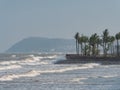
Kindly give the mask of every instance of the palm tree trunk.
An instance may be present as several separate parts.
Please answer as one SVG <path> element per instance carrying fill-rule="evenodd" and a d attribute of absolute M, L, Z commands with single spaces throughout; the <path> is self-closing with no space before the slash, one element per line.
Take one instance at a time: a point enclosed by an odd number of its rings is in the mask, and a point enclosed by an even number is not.
<path fill-rule="evenodd" d="M 105 45 L 104 51 L 105 49 L 104 54 L 106 58 L 107 55 L 107 49 L 106 45 L 107 46 L 105 42 Z"/>
<path fill-rule="evenodd" d="M 99 44 L 97 44 L 97 56 L 99 53 Z"/>
<path fill-rule="evenodd" d="M 77 53 L 77 39 L 76 41 L 76 55 Z"/>
<path fill-rule="evenodd" d="M 119 56 L 119 43 L 117 39 L 117 56 Z"/>
<path fill-rule="evenodd" d="M 103 41 L 103 54 L 105 57 L 105 43 Z"/>
<path fill-rule="evenodd" d="M 113 55 L 113 44 L 112 43 L 110 47 L 110 51 L 111 53 L 109 54 Z"/>
<path fill-rule="evenodd" d="M 83 49 L 82 42 L 81 44 L 81 56 L 83 54 L 82 49 Z"/>
<path fill-rule="evenodd" d="M 89 43 L 89 55 L 90 57 L 91 48 Z"/>
<path fill-rule="evenodd" d="M 92 55 L 95 56 L 95 45 L 93 45 L 92 48 Z"/>
<path fill-rule="evenodd" d="M 113 43 L 113 55 L 115 55 L 115 48 Z"/>
<path fill-rule="evenodd" d="M 86 42 L 85 44 L 85 57 L 87 53 L 86 50 Z"/>
<path fill-rule="evenodd" d="M 76 54 L 78 54 L 78 48 L 77 39 L 76 42 Z"/>
<path fill-rule="evenodd" d="M 78 46 L 77 44 L 78 48 L 77 49 L 79 55 L 79 43 L 77 41 Z"/>
<path fill-rule="evenodd" d="M 119 48 L 119 39 L 118 42 L 118 57 L 119 55 L 119 51 L 120 53 Z"/>

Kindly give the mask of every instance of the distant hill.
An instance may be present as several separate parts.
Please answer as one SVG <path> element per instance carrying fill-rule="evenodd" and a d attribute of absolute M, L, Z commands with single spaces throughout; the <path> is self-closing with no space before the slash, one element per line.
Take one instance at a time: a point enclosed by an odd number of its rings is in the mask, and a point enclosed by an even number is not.
<path fill-rule="evenodd" d="M 51 39 L 47 38 L 35 37 L 32 37 L 24 39 L 19 42 L 15 44 L 10 48 L 5 52 L 70 52 L 75 51 L 75 41 L 71 39 Z"/>

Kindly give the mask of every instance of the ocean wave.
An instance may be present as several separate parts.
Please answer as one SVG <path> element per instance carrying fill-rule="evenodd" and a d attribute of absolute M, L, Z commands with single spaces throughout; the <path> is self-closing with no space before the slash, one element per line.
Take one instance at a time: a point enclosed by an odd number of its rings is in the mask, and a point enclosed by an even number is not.
<path fill-rule="evenodd" d="M 15 64 L 19 61 L 14 61 L 16 60 L 12 61 L 4 61 L 0 62 L 0 65 L 8 65 Z"/>
<path fill-rule="evenodd" d="M 42 55 L 36 56 L 31 54 L 31 55 L 24 56 L 27 58 L 22 59 L 24 58 L 22 58 L 18 60 L 17 61 L 17 57 L 16 60 L 12 60 L 2 61 L 1 59 L 0 64 L 1 65 L 14 65 L 12 64 L 17 65 L 44 65 L 52 63 L 52 62 L 48 60 L 52 60 L 50 59 L 55 60 L 55 58 L 59 57 L 56 55 Z M 12 55 L 12 57 L 16 57 L 16 55 Z"/>
<path fill-rule="evenodd" d="M 30 58 L 31 56 L 34 60 L 45 59 L 52 59 L 57 58 L 57 55 L 45 55 L 41 56 L 43 55 L 39 56 L 29 55 Z"/>
<path fill-rule="evenodd" d="M 85 80 L 89 78 L 74 78 L 69 81 L 75 83 L 75 82 L 78 83 L 83 84 L 85 83 L 81 81 Z"/>
<path fill-rule="evenodd" d="M 95 67 L 100 66 L 100 64 L 96 63 L 86 63 L 88 64 L 83 64 L 84 67 L 92 68 Z"/>
<path fill-rule="evenodd" d="M 31 57 L 33 58 L 28 58 L 19 62 L 18 64 L 23 65 L 44 65 L 49 63 L 45 61 L 41 61 L 41 58 L 43 57 Z"/>
<path fill-rule="evenodd" d="M 80 66 L 78 66 L 74 65 L 76 66 L 71 66 L 58 69 L 56 68 L 51 68 L 51 70 L 33 70 L 20 74 L 14 74 L 10 75 L 12 74 L 8 75 L 5 75 L 1 77 L 0 76 L 0 81 L 8 81 L 12 80 L 16 78 L 27 77 L 34 77 L 41 74 L 50 73 L 62 73 L 68 71 L 76 70 L 83 69 L 93 68 L 95 66 L 99 66 L 96 64 L 87 64 Z"/>
<path fill-rule="evenodd" d="M 5 75 L 0 77 L 0 81 L 12 81 L 14 79 L 18 79 L 24 77 L 34 77 L 38 75 L 39 75 L 41 74 L 33 70 L 27 72 L 26 73 L 18 74 L 13 74 Z"/>
<path fill-rule="evenodd" d="M 60 69 L 52 70 L 31 70 L 27 72 L 20 74 L 15 74 L 5 75 L 0 77 L 0 81 L 10 81 L 14 79 L 17 79 L 23 77 L 34 77 L 41 74 L 50 73 L 62 73 L 68 71 L 80 69 L 82 68 L 73 67 L 69 67 L 67 68 Z"/>
<path fill-rule="evenodd" d="M 17 56 L 15 55 L 11 55 L 11 57 L 15 58 Z"/>
<path fill-rule="evenodd" d="M 95 67 L 100 65 L 98 64 L 91 63 L 89 64 L 85 64 L 80 66 L 74 65 L 76 66 L 70 66 L 59 69 L 54 69 L 54 71 L 52 67 L 52 70 L 50 70 L 38 71 L 41 73 L 62 73 L 63 72 L 75 70 L 86 69 L 94 68 Z"/>
<path fill-rule="evenodd" d="M 28 57 L 28 58 L 21 60 L 17 61 L 19 60 L 15 60 L 5 61 L 0 62 L 0 65 L 11 65 L 13 64 L 16 65 L 14 64 L 19 65 L 36 65 L 45 64 L 49 64 L 47 62 L 41 61 L 41 58 L 40 60 L 41 57 Z"/>
<path fill-rule="evenodd" d="M 52 59 L 57 58 L 57 55 L 53 55 L 45 57 L 46 58 Z"/>
<path fill-rule="evenodd" d="M 29 65 L 33 66 L 38 65 L 48 65 L 50 63 L 42 61 L 40 62 L 21 62 L 18 64 L 23 65 Z"/>
<path fill-rule="evenodd" d="M 10 65 L 8 66 L 0 66 L 0 70 L 4 70 L 13 69 L 23 68 L 19 65 Z"/>
<path fill-rule="evenodd" d="M 104 76 L 101 76 L 101 78 L 111 78 L 119 76 L 117 75 L 108 75 Z"/>

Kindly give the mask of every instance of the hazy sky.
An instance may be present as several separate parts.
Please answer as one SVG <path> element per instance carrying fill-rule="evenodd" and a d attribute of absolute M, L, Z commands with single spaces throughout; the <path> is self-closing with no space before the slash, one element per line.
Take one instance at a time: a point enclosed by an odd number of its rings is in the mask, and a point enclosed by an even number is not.
<path fill-rule="evenodd" d="M 107 28 L 112 33 L 110 34 L 114 34 L 120 31 L 120 0 L 0 0 L 0 52 L 4 51 L 17 42 L 23 39 L 24 38 L 36 36 L 42 37 L 59 38 L 73 38 L 74 34 L 77 32 L 84 33 L 85 35 L 89 35 L 96 32 L 100 34 L 103 30 Z"/>

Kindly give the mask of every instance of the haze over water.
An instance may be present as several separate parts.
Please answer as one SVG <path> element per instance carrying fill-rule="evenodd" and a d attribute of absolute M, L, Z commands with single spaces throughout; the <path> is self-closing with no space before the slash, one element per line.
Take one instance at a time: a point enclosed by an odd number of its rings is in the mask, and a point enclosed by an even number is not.
<path fill-rule="evenodd" d="M 119 18 L 120 14 L 119 9 L 120 11 L 120 0 L 70 0 L 11 0 L 0 0 L 0 13 L 1 11 L 0 18 L 0 52 L 3 52 L 10 48 L 13 45 L 21 40 L 25 38 L 32 37 L 38 37 L 59 38 L 73 38 L 76 32 L 80 32 L 80 34 L 84 34 L 88 36 L 89 36 L 94 33 L 98 33 L 100 35 L 103 30 L 108 29 L 112 35 L 116 34 L 120 29 L 120 24 L 119 26 L 120 21 Z"/>

